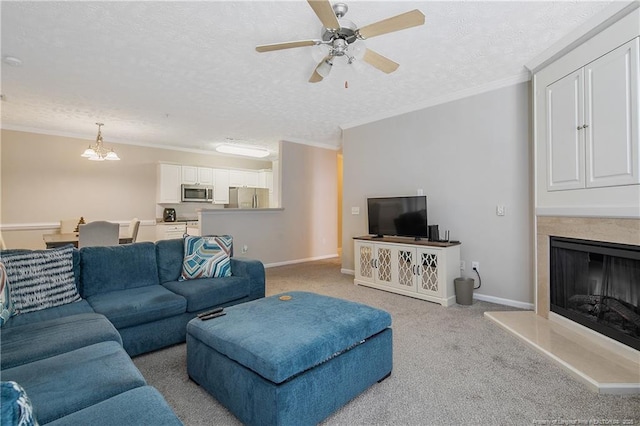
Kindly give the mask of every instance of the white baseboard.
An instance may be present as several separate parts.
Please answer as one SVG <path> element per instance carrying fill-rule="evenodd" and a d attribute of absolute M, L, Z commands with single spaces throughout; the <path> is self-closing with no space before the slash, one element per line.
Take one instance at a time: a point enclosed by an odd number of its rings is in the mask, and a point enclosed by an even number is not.
<path fill-rule="evenodd" d="M 334 258 L 338 257 L 338 254 L 332 254 L 320 256 L 294 260 L 265 264 L 264 267 L 267 268 L 275 267 L 308 262 L 313 261 L 327 259 Z"/>
<path fill-rule="evenodd" d="M 530 303 L 522 302 L 514 300 L 479 294 L 474 294 L 473 297 L 475 299 L 489 302 L 518 308 L 528 310 L 534 310 L 534 304 Z"/>
<path fill-rule="evenodd" d="M 354 270 L 342 268 L 340 272 L 343 274 L 351 275 L 355 276 L 355 272 Z"/>

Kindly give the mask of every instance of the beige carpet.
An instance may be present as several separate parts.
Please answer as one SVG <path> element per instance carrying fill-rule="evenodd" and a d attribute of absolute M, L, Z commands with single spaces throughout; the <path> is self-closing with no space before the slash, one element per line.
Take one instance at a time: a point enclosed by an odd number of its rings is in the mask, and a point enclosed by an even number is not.
<path fill-rule="evenodd" d="M 440 305 L 352 284 L 354 277 L 341 274 L 339 261 L 335 259 L 267 269 L 267 295 L 296 290 L 305 290 L 364 303 L 389 311 L 393 319 L 394 341 L 394 367 L 391 377 L 369 389 L 326 420 L 326 425 L 460 425 L 464 424 L 483 425 L 580 424 L 640 424 L 640 397 L 603 395 L 593 393 L 549 360 L 483 317 L 483 311 L 510 310 L 514 308 L 477 301 L 471 306 L 454 305 L 446 309 Z M 185 425 L 235 425 L 240 424 L 227 410 L 187 377 L 185 344 L 136 357 L 134 361 L 149 383 L 159 389 Z"/>

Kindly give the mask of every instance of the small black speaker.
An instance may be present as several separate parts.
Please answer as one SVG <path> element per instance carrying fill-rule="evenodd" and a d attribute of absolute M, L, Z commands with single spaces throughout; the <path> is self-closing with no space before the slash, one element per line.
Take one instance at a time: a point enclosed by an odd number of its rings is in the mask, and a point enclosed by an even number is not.
<path fill-rule="evenodd" d="M 428 236 L 429 240 L 434 241 L 439 241 L 439 232 L 438 225 L 428 225 Z"/>

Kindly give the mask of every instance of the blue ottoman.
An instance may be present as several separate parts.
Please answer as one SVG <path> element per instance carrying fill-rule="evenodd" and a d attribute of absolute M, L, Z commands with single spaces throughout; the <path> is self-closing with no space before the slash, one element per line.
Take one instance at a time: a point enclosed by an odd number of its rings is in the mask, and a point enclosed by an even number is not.
<path fill-rule="evenodd" d="M 391 317 L 387 312 L 361 304 L 306 292 L 291 292 L 224 308 L 227 315 L 206 321 L 195 318 L 187 324 L 187 370 L 190 377 L 210 393 L 244 423 L 250 425 L 313 425 L 318 423 L 369 387 L 390 375 L 392 368 L 392 342 Z"/>

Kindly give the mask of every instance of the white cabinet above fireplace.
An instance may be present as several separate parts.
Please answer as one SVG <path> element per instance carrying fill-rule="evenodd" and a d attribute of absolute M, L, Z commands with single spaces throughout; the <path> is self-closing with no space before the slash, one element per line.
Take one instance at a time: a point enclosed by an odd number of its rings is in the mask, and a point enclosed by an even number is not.
<path fill-rule="evenodd" d="M 636 9 L 566 53 L 533 72 L 535 143 L 535 202 L 537 215 L 571 216 L 640 217 L 640 9 Z"/>
<path fill-rule="evenodd" d="M 640 184 L 640 168 L 638 134 L 638 79 L 639 38 L 635 38 L 585 66 L 546 86 L 547 129 L 546 140 L 547 190 L 551 191 L 635 184 Z"/>

